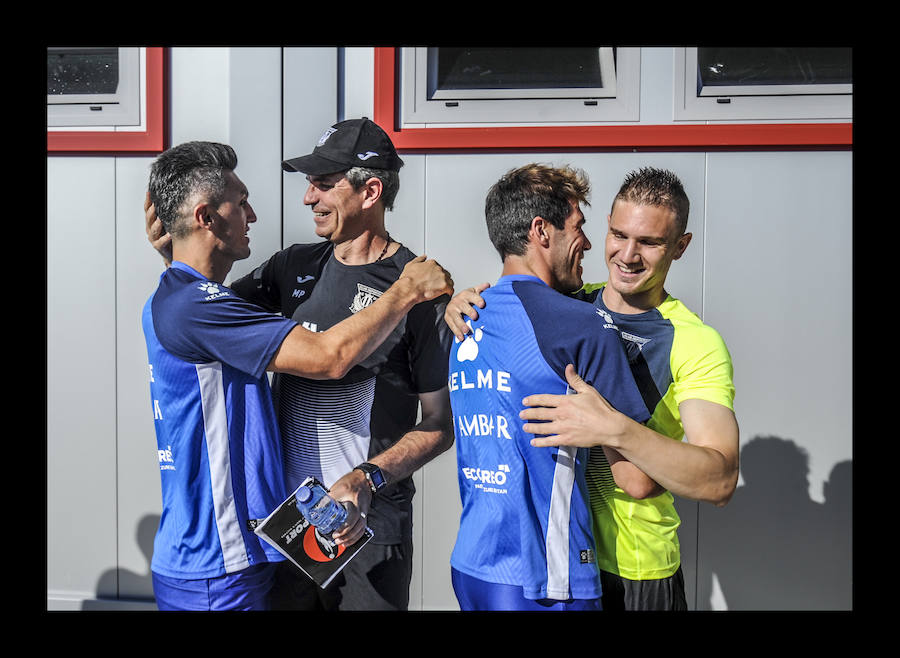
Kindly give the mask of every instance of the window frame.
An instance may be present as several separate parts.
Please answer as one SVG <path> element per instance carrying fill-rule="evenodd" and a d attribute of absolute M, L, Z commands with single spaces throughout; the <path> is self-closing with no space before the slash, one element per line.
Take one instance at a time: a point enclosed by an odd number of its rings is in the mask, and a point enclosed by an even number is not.
<path fill-rule="evenodd" d="M 739 87 L 729 86 L 715 86 L 697 92 L 698 47 L 676 49 L 674 65 L 675 92 L 674 121 L 784 121 L 807 120 L 817 121 L 828 120 L 852 121 L 853 98 L 852 85 L 811 85 L 802 87 L 793 85 L 774 86 L 760 85 Z"/>
<path fill-rule="evenodd" d="M 143 79 L 140 104 L 141 123 L 137 126 L 103 126 L 47 127 L 47 153 L 160 153 L 166 148 L 166 129 L 165 120 L 167 49 L 162 47 L 145 47 L 141 75 Z"/>
<path fill-rule="evenodd" d="M 408 127 L 441 126 L 484 126 L 516 124 L 559 125 L 578 123 L 637 122 L 639 118 L 640 88 L 640 50 L 636 48 L 619 48 L 618 64 L 614 64 L 613 48 L 599 48 L 599 57 L 605 80 L 612 80 L 611 85 L 600 88 L 561 88 L 479 90 L 475 89 L 439 90 L 429 95 L 429 47 L 401 48 L 400 57 L 400 125 Z"/>
<path fill-rule="evenodd" d="M 56 128 L 60 127 L 72 129 L 99 126 L 137 126 L 141 124 L 141 97 L 140 82 L 143 77 L 140 70 L 142 57 L 141 49 L 137 47 L 119 47 L 118 52 L 118 89 L 112 93 L 72 94 L 47 95 L 47 118 L 48 128 Z M 101 108 L 99 112 L 93 108 Z"/>
<path fill-rule="evenodd" d="M 678 124 L 648 125 L 644 124 L 517 127 L 513 126 L 401 128 L 398 119 L 398 47 L 374 47 L 374 97 L 373 118 L 390 136 L 397 149 L 409 152 L 490 149 L 616 150 L 631 149 L 659 149 L 670 150 L 754 148 L 850 148 L 852 144 L 852 122 L 828 123 L 798 123 Z"/>

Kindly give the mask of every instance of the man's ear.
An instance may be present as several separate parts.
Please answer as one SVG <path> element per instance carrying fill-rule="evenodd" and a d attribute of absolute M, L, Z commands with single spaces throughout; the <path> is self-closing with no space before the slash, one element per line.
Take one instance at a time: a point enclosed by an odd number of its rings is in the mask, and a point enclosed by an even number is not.
<path fill-rule="evenodd" d="M 685 233 L 676 241 L 676 251 L 673 259 L 676 260 L 680 259 L 686 250 L 692 238 L 692 233 Z"/>
<path fill-rule="evenodd" d="M 540 216 L 535 216 L 531 223 L 530 232 L 541 246 L 549 246 L 549 234 L 548 230 L 550 223 Z"/>
<path fill-rule="evenodd" d="M 195 205 L 192 212 L 192 223 L 194 228 L 211 229 L 213 225 L 214 212 L 211 204 L 204 202 Z"/>
<path fill-rule="evenodd" d="M 384 190 L 383 182 L 379 178 L 372 177 L 367 180 L 362 190 L 364 195 L 363 202 L 363 208 L 368 208 L 374 206 L 377 201 L 381 198 Z"/>

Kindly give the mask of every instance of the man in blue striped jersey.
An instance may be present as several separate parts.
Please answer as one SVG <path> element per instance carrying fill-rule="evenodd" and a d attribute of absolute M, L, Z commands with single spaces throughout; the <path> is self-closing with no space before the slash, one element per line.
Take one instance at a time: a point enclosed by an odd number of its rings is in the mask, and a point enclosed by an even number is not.
<path fill-rule="evenodd" d="M 337 379 L 370 354 L 390 333 L 414 305 L 452 291 L 450 276 L 437 264 L 419 257 L 409 262 L 397 282 L 368 307 L 325 332 L 311 332 L 292 320 L 269 312 L 236 296 L 223 282 L 233 263 L 250 255 L 248 229 L 257 219 L 249 202 L 247 189 L 235 173 L 237 158 L 230 146 L 207 142 L 189 142 L 165 151 L 152 165 L 148 196 L 172 241 L 172 262 L 144 307 L 143 322 L 150 364 L 150 388 L 158 444 L 163 508 L 151 565 L 156 602 L 162 610 L 267 610 L 275 563 L 284 558 L 254 534 L 248 522 L 266 516 L 286 497 L 278 428 L 266 371 L 290 373 L 316 379 Z M 352 503 L 346 525 L 333 536 L 340 543 L 354 543 L 363 533 L 366 523 Z"/>
<path fill-rule="evenodd" d="M 552 450 L 533 448 L 518 419 L 522 398 L 537 391 L 567 392 L 565 366 L 572 362 L 581 376 L 598 387 L 616 408 L 639 423 L 650 417 L 630 372 L 626 355 L 616 332 L 593 307 L 565 296 L 582 286 L 582 257 L 591 244 L 583 230 L 585 219 L 580 207 L 591 191 L 586 177 L 576 170 L 531 164 L 506 173 L 488 192 L 485 211 L 489 235 L 503 262 L 502 275 L 495 285 L 482 293 L 486 304 L 476 321 L 469 323 L 470 334 L 451 348 L 449 384 L 458 456 L 458 476 L 463 510 L 451 562 L 453 587 L 462 610 L 599 610 L 601 593 L 600 574 L 596 564 L 585 473 L 588 450 L 564 447 Z M 639 488 L 655 486 L 644 474 L 623 460 L 619 465 Z"/>

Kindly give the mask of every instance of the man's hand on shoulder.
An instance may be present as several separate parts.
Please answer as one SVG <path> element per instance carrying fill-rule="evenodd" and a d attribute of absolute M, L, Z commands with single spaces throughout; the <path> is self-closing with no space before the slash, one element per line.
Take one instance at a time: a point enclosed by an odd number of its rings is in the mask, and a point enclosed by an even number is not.
<path fill-rule="evenodd" d="M 470 330 L 467 319 L 476 320 L 479 316 L 476 308 L 485 308 L 485 301 L 479 294 L 491 286 L 486 282 L 479 285 L 461 291 L 449 301 L 445 309 L 444 320 L 458 341 L 462 341 Z"/>
<path fill-rule="evenodd" d="M 453 295 L 453 281 L 451 275 L 433 259 L 427 259 L 423 254 L 407 263 L 398 279 L 398 284 L 407 286 L 408 291 L 415 297 L 415 303 L 431 300 L 445 294 Z"/>

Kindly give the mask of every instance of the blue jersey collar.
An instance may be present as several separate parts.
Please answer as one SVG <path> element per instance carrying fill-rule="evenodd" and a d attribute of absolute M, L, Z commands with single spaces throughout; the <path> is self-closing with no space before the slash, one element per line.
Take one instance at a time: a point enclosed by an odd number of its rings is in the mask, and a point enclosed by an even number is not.
<path fill-rule="evenodd" d="M 208 280 L 208 278 L 200 273 L 190 266 L 183 262 L 179 261 L 173 261 L 170 266 L 170 267 L 178 269 L 186 272 L 191 274 L 200 279 L 204 280 Z"/>

